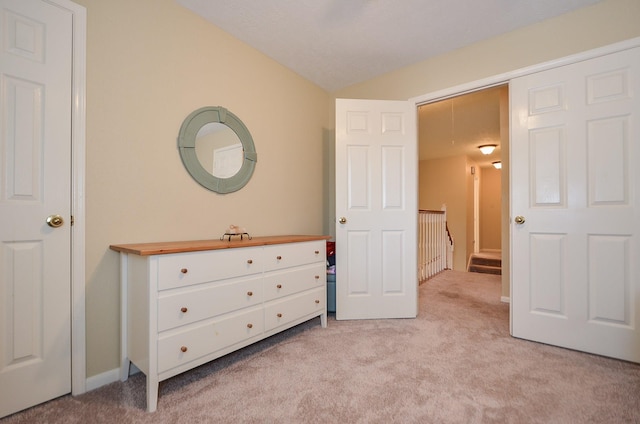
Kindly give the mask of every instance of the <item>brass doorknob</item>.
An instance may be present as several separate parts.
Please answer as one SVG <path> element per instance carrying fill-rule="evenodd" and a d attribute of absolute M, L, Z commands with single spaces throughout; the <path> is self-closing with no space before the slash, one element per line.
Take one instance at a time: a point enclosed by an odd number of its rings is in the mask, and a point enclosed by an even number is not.
<path fill-rule="evenodd" d="M 339 219 L 339 223 L 341 224 L 345 224 L 347 221 L 348 220 L 344 217 L 342 217 Z"/>
<path fill-rule="evenodd" d="M 523 224 L 525 221 L 525 217 L 521 216 L 516 216 L 514 220 L 516 224 Z"/>
<path fill-rule="evenodd" d="M 51 215 L 47 217 L 46 221 L 47 223 L 50 227 L 57 228 L 63 225 L 64 223 L 62 216 L 55 214 L 56 215 Z"/>

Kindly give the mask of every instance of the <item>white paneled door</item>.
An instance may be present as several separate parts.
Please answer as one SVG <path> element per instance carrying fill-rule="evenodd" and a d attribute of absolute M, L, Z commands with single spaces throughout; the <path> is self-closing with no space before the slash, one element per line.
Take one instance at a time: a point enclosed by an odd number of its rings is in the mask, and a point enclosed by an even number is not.
<path fill-rule="evenodd" d="M 0 183 L 0 336 L 0 417 L 4 416 L 64 394 L 71 392 L 71 330 L 70 309 L 71 119 L 72 14 L 48 2 L 35 0 L 0 0 Z"/>
<path fill-rule="evenodd" d="M 417 316 L 417 171 L 417 148 L 416 107 L 414 103 L 399 101 L 380 101 L 337 99 L 336 107 L 336 319 L 408 318 Z"/>
<path fill-rule="evenodd" d="M 517 337 L 640 363 L 640 149 L 640 47 L 511 80 L 510 87 L 512 115 L 511 163 L 512 305 L 512 334 Z"/>

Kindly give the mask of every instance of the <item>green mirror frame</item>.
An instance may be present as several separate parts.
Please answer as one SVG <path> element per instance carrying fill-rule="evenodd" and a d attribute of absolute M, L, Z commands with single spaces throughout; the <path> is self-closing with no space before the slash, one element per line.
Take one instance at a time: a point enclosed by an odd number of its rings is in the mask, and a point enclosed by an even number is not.
<path fill-rule="evenodd" d="M 178 146 L 181 159 L 189 174 L 202 186 L 212 191 L 223 194 L 237 191 L 246 185 L 252 176 L 257 160 L 257 154 L 251 134 L 242 121 L 235 115 L 223 107 L 217 106 L 213 107 L 202 107 L 189 114 L 181 126 L 178 138 Z M 200 129 L 208 123 L 221 123 L 233 130 L 238 137 L 243 147 L 243 162 L 239 171 L 230 178 L 219 178 L 214 176 L 203 167 L 196 155 L 196 137 Z"/>

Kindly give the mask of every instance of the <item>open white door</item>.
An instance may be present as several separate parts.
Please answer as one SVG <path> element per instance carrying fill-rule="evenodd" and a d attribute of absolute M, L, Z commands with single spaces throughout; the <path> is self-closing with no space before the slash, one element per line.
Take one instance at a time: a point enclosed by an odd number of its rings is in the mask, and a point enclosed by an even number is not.
<path fill-rule="evenodd" d="M 414 103 L 403 101 L 381 101 L 337 99 L 336 105 L 336 319 L 412 318 L 417 316 L 417 213 L 417 140 L 416 107 Z"/>
<path fill-rule="evenodd" d="M 512 335 L 517 337 L 626 360 L 640 362 L 640 142 L 640 47 L 511 80 L 510 88 L 512 117 L 511 161 L 512 261 Z"/>
<path fill-rule="evenodd" d="M 72 12 L 43 0 L 0 0 L 0 141 L 0 305 L 0 417 L 68 393 L 71 389 L 71 199 L 72 65 Z"/>

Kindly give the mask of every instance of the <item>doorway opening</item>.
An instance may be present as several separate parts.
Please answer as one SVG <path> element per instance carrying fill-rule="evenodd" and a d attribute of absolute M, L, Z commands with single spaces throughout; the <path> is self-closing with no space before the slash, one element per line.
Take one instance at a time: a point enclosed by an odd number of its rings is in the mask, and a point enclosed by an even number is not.
<path fill-rule="evenodd" d="M 501 274 L 503 242 L 507 236 L 503 223 L 503 217 L 508 217 L 508 165 L 509 123 L 508 83 L 432 101 L 418 106 L 419 183 L 418 188 L 418 204 L 420 210 L 439 210 L 444 207 L 447 212 L 447 226 L 454 241 L 453 261 L 450 268 L 456 270 Z M 493 151 L 487 154 L 482 153 L 479 146 L 494 145 Z"/>

